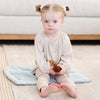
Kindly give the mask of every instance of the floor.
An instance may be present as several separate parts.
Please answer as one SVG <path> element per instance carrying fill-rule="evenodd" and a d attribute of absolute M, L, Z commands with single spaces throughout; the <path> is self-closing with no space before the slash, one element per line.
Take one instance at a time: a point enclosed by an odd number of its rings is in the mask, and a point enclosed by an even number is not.
<path fill-rule="evenodd" d="M 91 79 L 91 82 L 89 83 L 77 84 L 77 91 L 78 97 L 75 99 L 71 99 L 73 98 L 68 97 L 64 91 L 60 91 L 62 92 L 52 94 L 45 98 L 41 98 L 39 95 L 39 92 L 36 86 L 17 86 L 15 85 L 11 82 L 4 76 L 3 71 L 4 67 L 20 65 L 18 66 L 33 66 L 34 64 L 34 45 L 24 45 L 20 44 L 22 45 L 0 45 L 0 100 L 37 100 L 74 100 L 99 100 L 100 98 L 100 45 L 73 45 L 73 53 L 74 55 L 73 64 L 75 67 L 76 68 Z"/>

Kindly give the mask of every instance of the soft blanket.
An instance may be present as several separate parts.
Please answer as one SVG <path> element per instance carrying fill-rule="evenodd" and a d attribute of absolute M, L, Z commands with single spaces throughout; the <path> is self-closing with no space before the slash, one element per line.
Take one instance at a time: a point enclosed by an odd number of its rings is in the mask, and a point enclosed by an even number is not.
<path fill-rule="evenodd" d="M 8 79 L 12 81 L 15 85 L 36 85 L 37 80 L 35 76 L 35 75 L 32 74 L 32 71 L 34 67 L 28 67 L 14 66 L 9 66 L 4 68 L 4 73 L 7 77 Z M 69 74 L 70 78 L 71 77 L 75 83 L 85 83 L 90 82 L 90 79 L 86 76 L 79 72 L 77 69 L 73 68 L 72 68 Z M 50 77 L 50 84 L 53 83 L 57 83 L 57 81 L 53 78 L 55 77 Z"/>

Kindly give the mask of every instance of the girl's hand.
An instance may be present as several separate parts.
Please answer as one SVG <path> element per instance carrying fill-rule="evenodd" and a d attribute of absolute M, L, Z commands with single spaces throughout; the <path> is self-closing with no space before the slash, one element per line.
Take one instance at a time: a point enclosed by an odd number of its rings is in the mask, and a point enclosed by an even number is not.
<path fill-rule="evenodd" d="M 56 72 L 56 75 L 64 75 L 66 71 L 64 66 L 59 66 L 63 69 L 59 72 Z"/>
<path fill-rule="evenodd" d="M 55 74 L 56 76 L 56 73 L 53 69 L 53 65 L 50 69 L 50 74 L 54 76 Z"/>

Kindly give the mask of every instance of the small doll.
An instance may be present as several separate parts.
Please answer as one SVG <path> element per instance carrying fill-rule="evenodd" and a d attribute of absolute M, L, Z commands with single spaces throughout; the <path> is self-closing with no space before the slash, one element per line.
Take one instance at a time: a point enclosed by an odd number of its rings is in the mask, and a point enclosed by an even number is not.
<path fill-rule="evenodd" d="M 52 60 L 50 60 L 50 67 L 54 66 L 53 67 L 53 69 L 55 72 L 59 72 L 63 69 L 61 67 L 56 64 L 57 63 Z"/>

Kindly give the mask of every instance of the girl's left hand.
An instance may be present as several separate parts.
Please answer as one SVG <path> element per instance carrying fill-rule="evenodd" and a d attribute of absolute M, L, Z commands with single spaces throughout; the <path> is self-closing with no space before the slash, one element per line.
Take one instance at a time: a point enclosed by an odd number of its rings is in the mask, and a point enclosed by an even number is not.
<path fill-rule="evenodd" d="M 64 66 L 59 66 L 63 69 L 59 72 L 56 72 L 57 75 L 64 75 L 66 71 Z"/>

